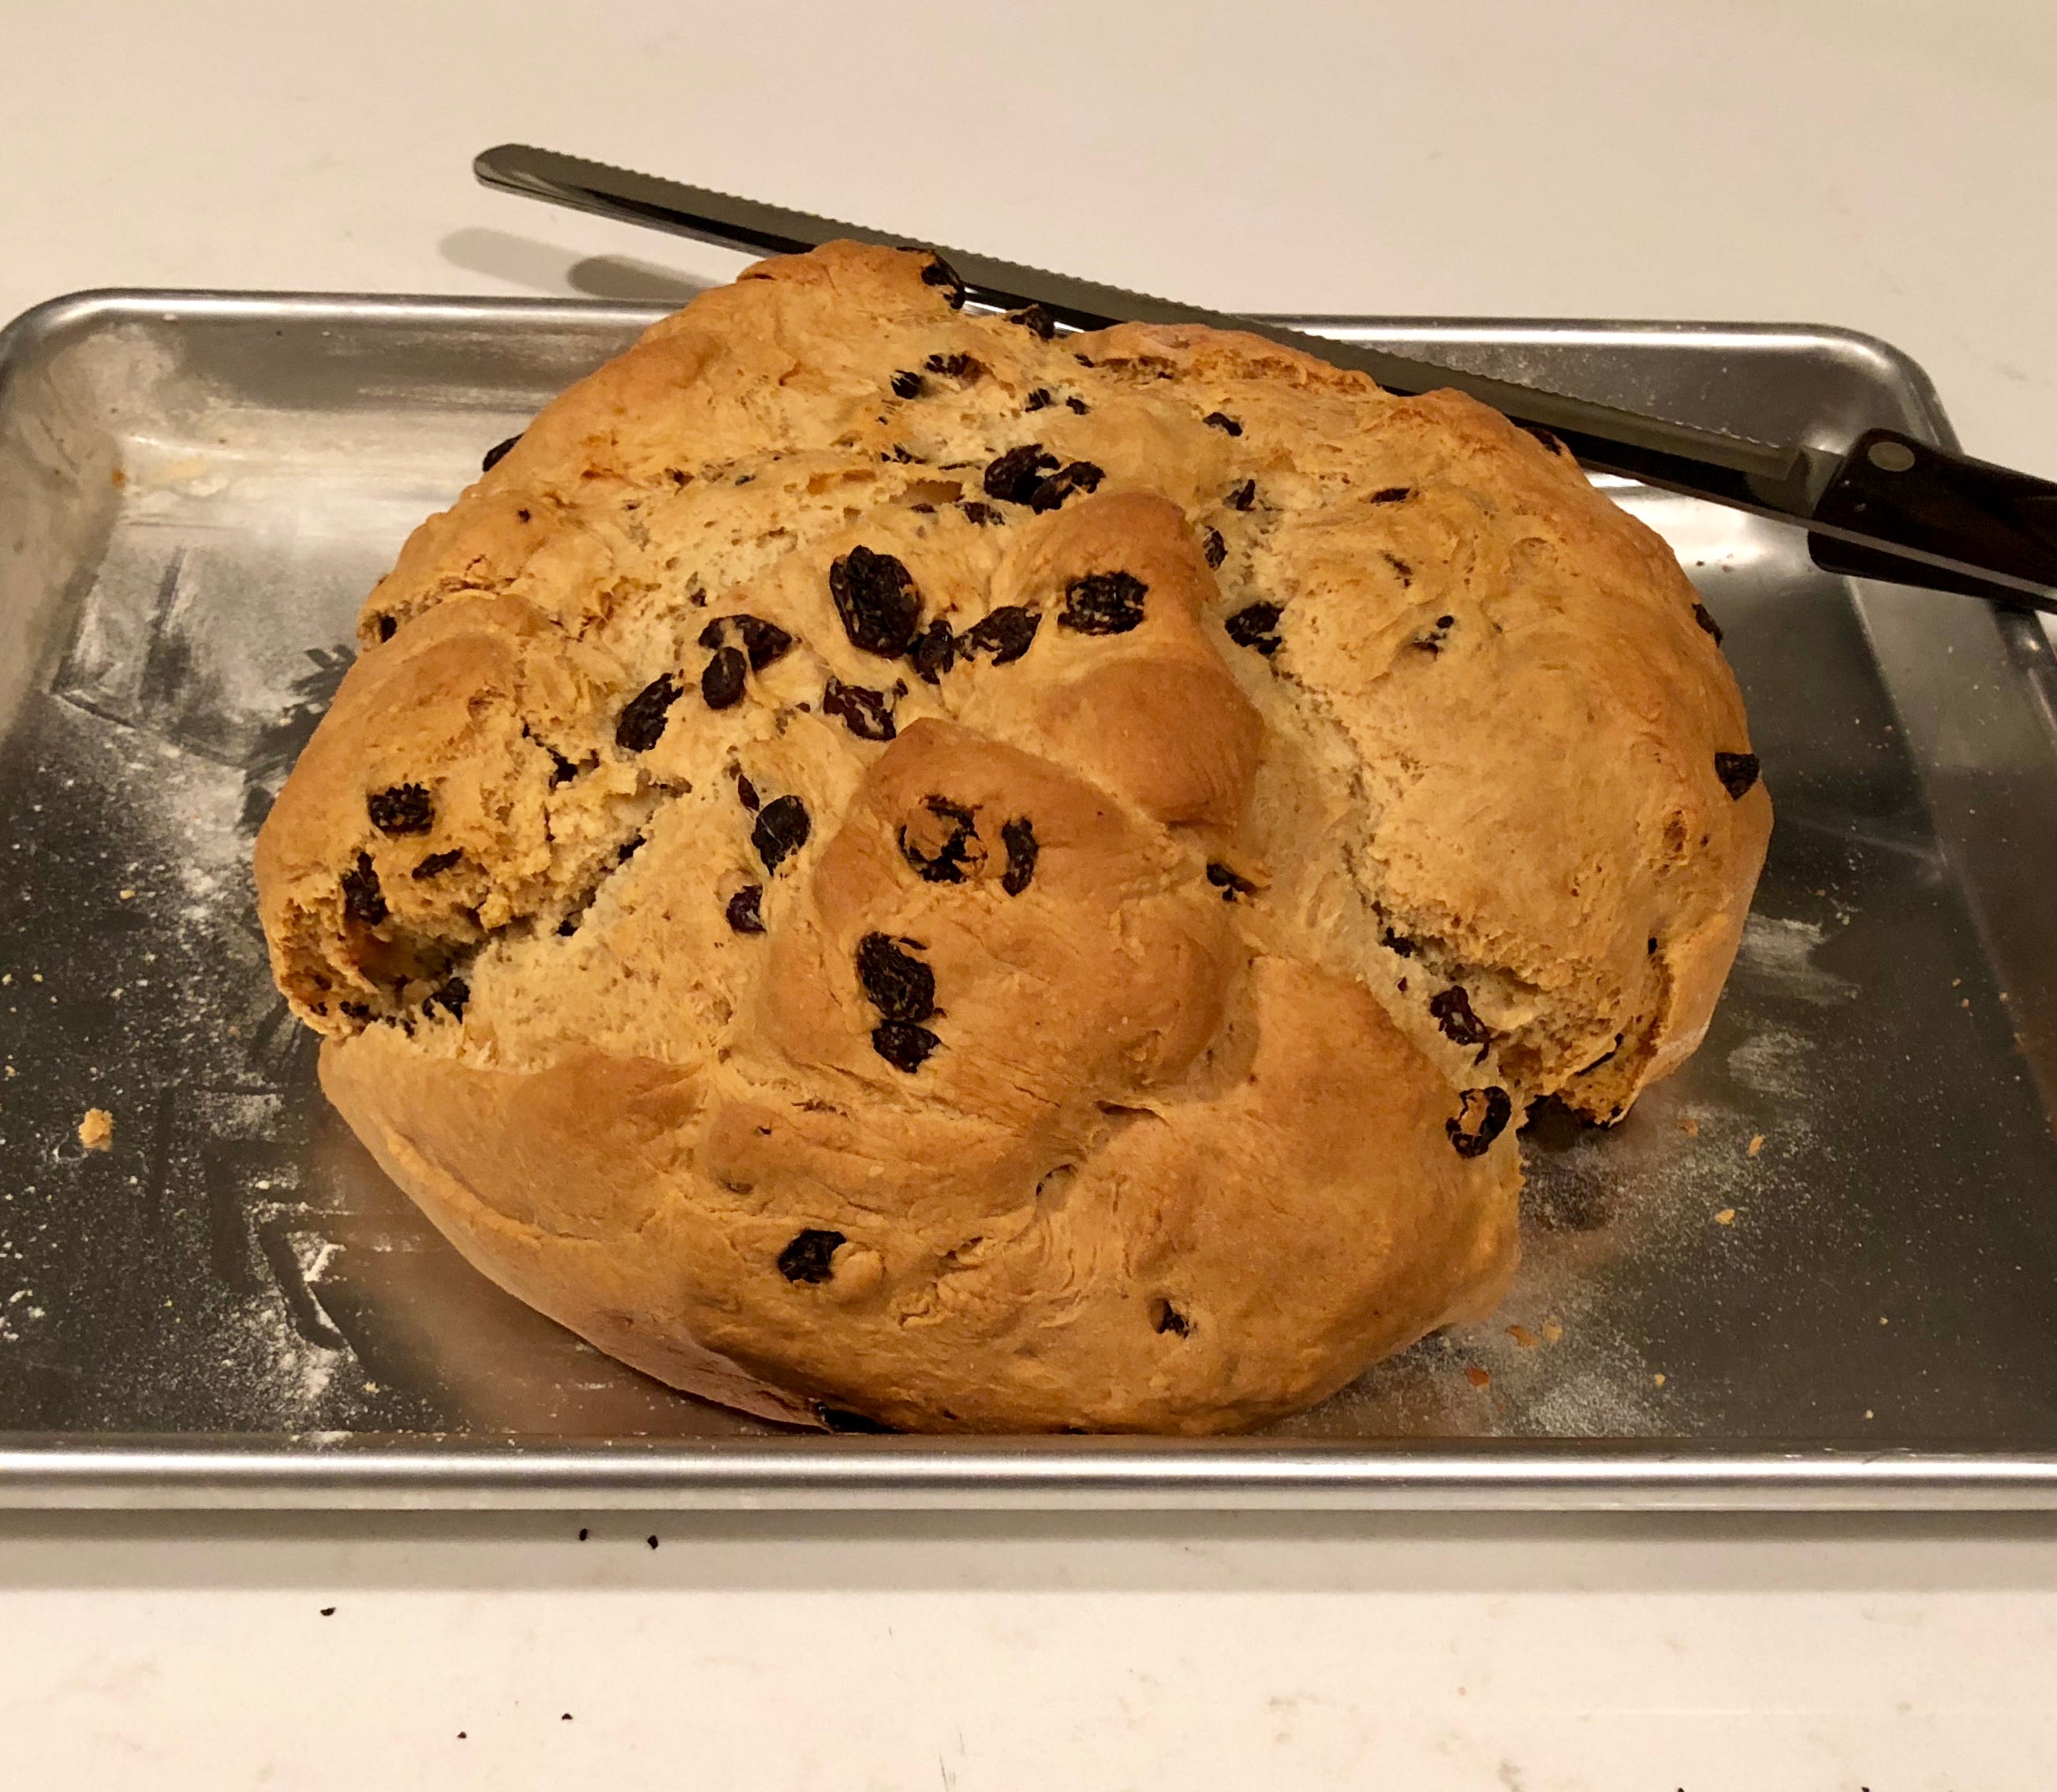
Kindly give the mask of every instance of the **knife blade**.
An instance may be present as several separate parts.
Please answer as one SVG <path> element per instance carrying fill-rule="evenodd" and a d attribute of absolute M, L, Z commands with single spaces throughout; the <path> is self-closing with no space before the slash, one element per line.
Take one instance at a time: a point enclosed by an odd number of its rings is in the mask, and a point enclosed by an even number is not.
<path fill-rule="evenodd" d="M 1038 304 L 1062 323 L 1089 331 L 1120 322 L 1194 323 L 1251 333 L 1368 376 L 1397 395 L 1453 388 L 1500 411 L 1526 430 L 1560 441 L 1583 466 L 1806 529 L 1814 561 L 1826 569 L 1954 591 L 2057 613 L 2057 485 L 1953 453 L 1893 430 L 1869 431 L 1841 454 L 1801 443 L 1768 442 L 1629 410 L 1528 384 L 1484 376 L 1388 349 L 1309 335 L 1268 321 L 1216 311 L 522 145 L 504 144 L 475 157 L 474 174 L 486 186 L 758 254 L 797 254 L 838 239 L 926 252 L 939 258 L 973 300 L 1008 311 Z"/>

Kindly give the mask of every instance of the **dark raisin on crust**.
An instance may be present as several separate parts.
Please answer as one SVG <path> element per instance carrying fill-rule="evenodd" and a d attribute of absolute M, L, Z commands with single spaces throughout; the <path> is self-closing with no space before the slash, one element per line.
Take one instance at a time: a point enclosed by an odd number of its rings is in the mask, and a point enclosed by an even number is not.
<path fill-rule="evenodd" d="M 446 1011 L 453 1020 L 461 1020 L 470 996 L 468 982 L 462 977 L 451 977 L 426 998 L 422 1005 L 424 1013 L 432 1013 L 439 1006 Z"/>
<path fill-rule="evenodd" d="M 1032 390 L 1024 404 L 1024 411 L 1031 412 L 1049 407 L 1055 401 L 1054 395 L 1046 388 L 1038 387 Z"/>
<path fill-rule="evenodd" d="M 388 911 L 376 870 L 368 853 L 359 851 L 354 867 L 343 873 L 340 882 L 348 915 L 367 926 L 376 926 L 387 919 Z"/>
<path fill-rule="evenodd" d="M 848 731 L 859 739 L 888 742 L 896 737 L 897 730 L 890 700 L 883 692 L 865 687 L 846 684 L 832 675 L 827 680 L 822 702 L 822 712 L 842 720 Z"/>
<path fill-rule="evenodd" d="M 1404 958 L 1412 957 L 1417 949 L 1416 942 L 1400 934 L 1388 926 L 1382 928 L 1381 943 L 1397 955 Z"/>
<path fill-rule="evenodd" d="M 434 812 L 430 793 L 424 786 L 410 782 L 368 795 L 367 800 L 367 813 L 372 825 L 382 833 L 395 837 L 427 833 L 433 825 Z"/>
<path fill-rule="evenodd" d="M 1223 628 L 1233 642 L 1268 656 L 1276 652 L 1282 644 L 1277 630 L 1282 613 L 1282 606 L 1275 603 L 1258 602 L 1246 606 L 1227 617 Z"/>
<path fill-rule="evenodd" d="M 1723 641 L 1723 631 L 1703 603 L 1696 601 L 1693 605 L 1693 613 L 1695 621 L 1701 628 L 1712 637 L 1718 646 Z"/>
<path fill-rule="evenodd" d="M 1040 443 L 1030 442 L 1006 451 L 990 462 L 982 478 L 982 487 L 987 495 L 993 499 L 1026 505 L 1032 502 L 1047 471 L 1059 465 L 1056 457 L 1046 452 Z"/>
<path fill-rule="evenodd" d="M 1030 501 L 1031 509 L 1040 514 L 1059 508 L 1073 492 L 1082 490 L 1089 494 L 1095 490 L 1105 476 L 1103 469 L 1087 461 L 1068 463 L 1037 486 Z"/>
<path fill-rule="evenodd" d="M 724 913 L 727 923 L 732 930 L 739 934 L 757 935 L 763 934 L 766 930 L 761 914 L 762 886 L 751 883 L 738 891 L 726 903 Z"/>
<path fill-rule="evenodd" d="M 941 675 L 953 669 L 957 652 L 954 636 L 948 624 L 939 618 L 932 621 L 910 651 L 908 657 L 918 676 L 930 684 L 939 684 Z"/>
<path fill-rule="evenodd" d="M 1381 557 L 1405 584 L 1411 583 L 1413 569 L 1407 561 L 1388 550 L 1381 550 Z"/>
<path fill-rule="evenodd" d="M 1439 655 L 1446 640 L 1448 632 L 1454 624 L 1455 618 L 1452 614 L 1437 616 L 1432 631 L 1415 637 L 1409 643 L 1411 647 L 1433 656 Z"/>
<path fill-rule="evenodd" d="M 1217 410 L 1208 414 L 1202 419 L 1207 426 L 1222 430 L 1232 437 L 1239 437 L 1243 433 L 1243 426 L 1239 422 L 1222 411 Z"/>
<path fill-rule="evenodd" d="M 481 470 L 484 473 L 491 471 L 521 439 L 521 434 L 517 434 L 496 444 L 487 450 L 482 458 Z"/>
<path fill-rule="evenodd" d="M 1040 339 L 1050 340 L 1055 334 L 1055 320 L 1051 313 L 1040 303 L 1032 303 L 1017 311 L 1006 314 L 1005 320 L 1025 328 Z"/>
<path fill-rule="evenodd" d="M 1059 615 L 1059 627 L 1075 632 L 1097 636 L 1125 633 L 1138 627 L 1144 619 L 1143 600 L 1148 587 L 1129 573 L 1118 571 L 1090 573 L 1072 581 L 1066 589 L 1064 606 Z"/>
<path fill-rule="evenodd" d="M 1067 396 L 1064 401 L 1067 406 L 1075 413 L 1082 415 L 1088 414 L 1090 407 L 1087 401 L 1074 394 Z"/>
<path fill-rule="evenodd" d="M 389 641 L 398 630 L 398 619 L 389 614 L 382 614 L 376 619 L 376 631 L 380 642 Z"/>
<path fill-rule="evenodd" d="M 1461 1092 L 1459 1114 L 1445 1120 L 1445 1130 L 1459 1156 L 1469 1159 L 1482 1156 L 1505 1128 L 1512 1116 L 1512 1104 L 1507 1091 L 1496 1086 L 1470 1089 Z"/>
<path fill-rule="evenodd" d="M 933 851 L 912 839 L 905 823 L 898 829 L 898 842 L 903 858 L 924 881 L 933 882 L 962 882 L 972 845 L 978 840 L 973 811 L 935 794 L 924 799 L 922 807 L 929 815 L 949 825 L 949 833 Z"/>
<path fill-rule="evenodd" d="M 967 520 L 981 527 L 1004 521 L 1003 514 L 991 505 L 977 500 L 969 500 L 964 502 L 959 506 Z"/>
<path fill-rule="evenodd" d="M 1210 569 L 1219 569 L 1227 557 L 1227 546 L 1224 538 L 1218 529 L 1208 528 L 1203 539 L 1203 555 Z"/>
<path fill-rule="evenodd" d="M 952 309 L 961 309 L 965 301 L 966 288 L 955 271 L 943 258 L 931 252 L 928 264 L 921 275 L 924 283 L 944 289 L 946 299 Z"/>
<path fill-rule="evenodd" d="M 970 355 L 961 352 L 931 354 L 924 363 L 925 371 L 958 380 L 976 379 L 985 371 L 983 363 Z"/>
<path fill-rule="evenodd" d="M 1019 606 L 1007 605 L 995 609 L 957 639 L 957 652 L 968 661 L 982 654 L 989 655 L 994 666 L 1010 664 L 1021 658 L 1029 648 L 1040 625 L 1041 613 Z"/>
<path fill-rule="evenodd" d="M 878 1009 L 882 1020 L 914 1022 L 925 1021 L 934 1013 L 935 978 L 931 967 L 902 949 L 902 942 L 875 930 L 862 938 L 854 957 L 858 978 L 867 1000 Z"/>
<path fill-rule="evenodd" d="M 804 804 L 798 796 L 788 795 L 765 805 L 759 812 L 751 834 L 752 844 L 769 873 L 775 874 L 783 862 L 806 843 L 811 833 L 811 822 Z"/>
<path fill-rule="evenodd" d="M 1240 897 L 1250 897 L 1258 894 L 1258 886 L 1225 864 L 1211 861 L 1206 866 L 1206 874 L 1208 882 L 1223 891 L 1223 901 L 1231 902 Z"/>
<path fill-rule="evenodd" d="M 1032 879 L 1040 849 L 1028 818 L 1014 818 L 1004 823 L 1001 832 L 1007 861 L 1002 879 L 1002 888 L 1009 896 L 1017 896 L 1026 890 Z"/>
<path fill-rule="evenodd" d="M 1254 479 L 1246 480 L 1228 494 L 1225 501 L 1229 506 L 1239 511 L 1246 512 L 1251 509 L 1255 498 L 1255 486 Z"/>
<path fill-rule="evenodd" d="M 713 649 L 739 640 L 753 671 L 761 672 L 785 656 L 795 644 L 791 634 L 777 624 L 753 615 L 739 613 L 713 619 L 703 627 L 697 639 L 700 647 Z"/>
<path fill-rule="evenodd" d="M 911 399 L 919 395 L 924 389 L 925 383 L 920 374 L 910 370 L 898 370 L 891 375 L 890 387 L 895 395 L 904 399 Z"/>
<path fill-rule="evenodd" d="M 859 1413 L 817 1402 L 814 1408 L 817 1416 L 824 1427 L 832 1433 L 854 1434 L 895 1435 L 895 1428 Z"/>
<path fill-rule="evenodd" d="M 1369 502 L 1376 504 L 1383 504 L 1402 502 L 1413 496 L 1413 488 L 1404 486 L 1383 487 L 1371 494 Z"/>
<path fill-rule="evenodd" d="M 1757 783 L 1761 771 L 1758 756 L 1752 753 L 1716 752 L 1714 757 L 1715 774 L 1731 799 L 1739 800 Z"/>
<path fill-rule="evenodd" d="M 904 565 L 895 557 L 859 545 L 833 562 L 828 575 L 831 596 L 847 637 L 860 650 L 889 659 L 906 652 L 921 624 L 921 597 Z"/>
<path fill-rule="evenodd" d="M 1480 1047 L 1479 1060 L 1482 1061 L 1495 1036 L 1491 1028 L 1475 1014 L 1469 1005 L 1468 993 L 1462 985 L 1453 985 L 1431 997 L 1428 1009 L 1445 1035 L 1459 1045 Z"/>
<path fill-rule="evenodd" d="M 1183 1338 L 1191 1334 L 1191 1322 L 1167 1299 L 1159 1297 L 1152 1302 L 1152 1327 L 1159 1334 L 1169 1334 Z"/>
<path fill-rule="evenodd" d="M 781 1251 L 776 1261 L 779 1270 L 788 1282 L 817 1284 L 829 1280 L 833 1274 L 832 1261 L 834 1251 L 846 1242 L 844 1234 L 826 1229 L 809 1228 L 800 1231 Z"/>
<path fill-rule="evenodd" d="M 739 799 L 743 807 L 753 815 L 761 808 L 761 800 L 753 783 L 738 769 L 735 774 Z"/>
<path fill-rule="evenodd" d="M 703 670 L 700 688 L 704 702 L 708 709 L 718 711 L 734 707 L 743 696 L 746 687 L 747 661 L 743 652 L 731 647 L 722 647 L 711 656 Z"/>
<path fill-rule="evenodd" d="M 461 850 L 452 850 L 427 855 L 415 866 L 411 874 L 415 880 L 430 880 L 452 868 L 462 860 L 463 855 Z"/>
<path fill-rule="evenodd" d="M 912 1075 L 941 1043 L 937 1035 L 916 1023 L 886 1021 L 873 1029 L 871 1038 L 874 1051 L 897 1068 Z"/>
<path fill-rule="evenodd" d="M 680 688 L 668 672 L 652 681 L 624 707 L 617 721 L 615 741 L 624 751 L 642 751 L 654 747 L 664 732 L 669 708 L 681 695 Z"/>

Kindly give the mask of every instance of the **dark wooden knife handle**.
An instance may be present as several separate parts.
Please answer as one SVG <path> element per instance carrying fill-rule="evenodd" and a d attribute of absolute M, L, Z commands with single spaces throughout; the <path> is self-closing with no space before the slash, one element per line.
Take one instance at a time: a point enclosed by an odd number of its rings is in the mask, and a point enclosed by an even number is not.
<path fill-rule="evenodd" d="M 1813 521 L 1849 529 L 1915 550 L 1977 563 L 2047 588 L 2057 586 L 2057 484 L 1949 452 L 1898 432 L 1877 429 L 1859 438 L 1811 513 Z M 1821 533 L 1809 533 L 1810 552 L 1816 564 L 1831 572 L 1894 581 L 2040 608 L 2050 604 L 2011 587 Z"/>

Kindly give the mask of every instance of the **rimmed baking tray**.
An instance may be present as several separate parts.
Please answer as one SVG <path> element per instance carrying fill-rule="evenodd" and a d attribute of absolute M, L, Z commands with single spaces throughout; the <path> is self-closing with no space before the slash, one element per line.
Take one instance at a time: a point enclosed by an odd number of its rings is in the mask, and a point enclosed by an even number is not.
<path fill-rule="evenodd" d="M 353 613 L 413 523 L 455 495 L 489 446 L 656 314 L 609 304 L 117 291 L 55 300 L 0 335 L 0 1503 L 157 1505 L 2057 1505 L 2057 1152 L 2049 1123 L 2057 1041 L 2057 677 L 2039 625 L 1969 601 L 1826 577 L 1791 532 L 1692 501 L 1618 484 L 1611 493 L 1669 537 L 1726 632 L 1779 819 L 1736 973 L 1702 1053 L 1611 1132 L 1531 1127 L 1523 1274 L 1492 1322 L 1439 1334 L 1270 1435 L 1216 1444 L 1088 1439 L 944 1440 L 787 1433 L 674 1394 L 601 1357 L 474 1276 L 387 1183 L 319 1097 L 308 1046 L 269 987 L 247 869 L 253 828 L 347 663 Z M 1920 371 L 1882 343 L 1822 327 L 1301 319 L 1303 324 L 1747 433 L 1841 442 L 1874 425 L 1951 439 Z M 83 1150 L 76 1129 L 89 1107 L 113 1116 L 112 1150 Z"/>

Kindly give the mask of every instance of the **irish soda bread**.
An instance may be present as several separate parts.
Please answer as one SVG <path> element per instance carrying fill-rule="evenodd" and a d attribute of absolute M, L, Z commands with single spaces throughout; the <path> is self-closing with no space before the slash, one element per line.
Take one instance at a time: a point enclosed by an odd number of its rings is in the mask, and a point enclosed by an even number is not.
<path fill-rule="evenodd" d="M 1409 398 L 1255 338 L 1171 327 L 1054 336 L 1044 319 L 966 315 L 953 276 L 932 256 L 842 244 L 761 265 L 696 301 L 547 407 L 450 509 L 421 526 L 362 613 L 362 652 L 259 840 L 260 906 L 279 984 L 323 1041 L 323 1086 L 383 1167 L 482 1271 L 606 1350 L 676 1386 L 775 1419 L 945 1429 L 1233 1429 L 1314 1402 L 1434 1326 L 1489 1310 L 1515 1265 L 1520 1116 L 1546 1093 L 1606 1121 L 1695 1047 L 1736 947 L 1771 819 L 1717 630 L 1661 541 L 1591 490 L 1568 456 L 1453 394 Z"/>

